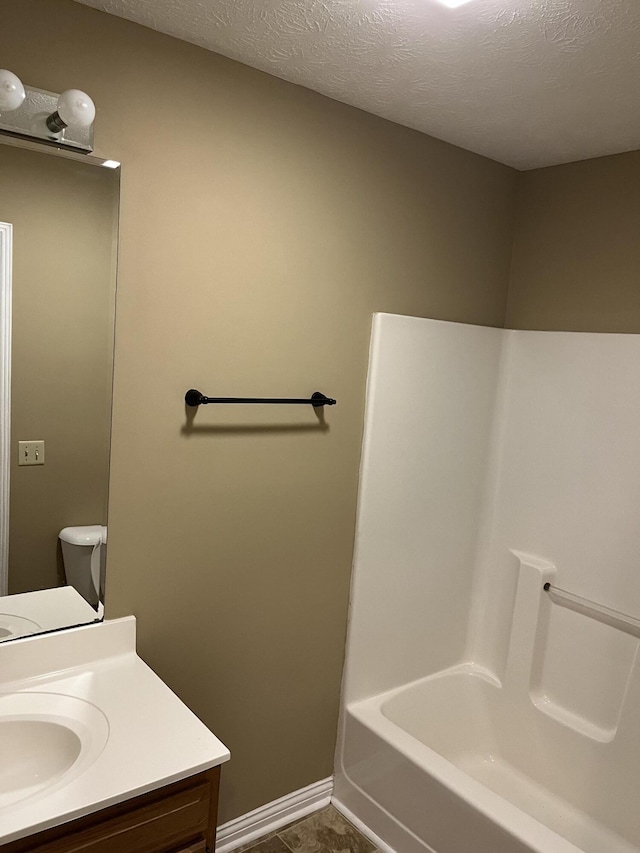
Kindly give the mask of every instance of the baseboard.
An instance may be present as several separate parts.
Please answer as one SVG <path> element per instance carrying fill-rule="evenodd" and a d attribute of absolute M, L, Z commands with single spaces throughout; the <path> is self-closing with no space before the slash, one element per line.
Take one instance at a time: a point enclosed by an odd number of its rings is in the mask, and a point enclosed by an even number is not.
<path fill-rule="evenodd" d="M 397 852 L 372 831 L 355 815 L 343 804 L 332 795 L 331 802 L 335 809 L 340 812 L 343 816 L 359 830 L 359 832 L 372 842 L 380 853 L 395 853 Z"/>
<path fill-rule="evenodd" d="M 216 853 L 226 853 L 268 834 L 317 810 L 329 805 L 333 789 L 333 776 L 293 792 L 229 822 L 219 827 L 216 834 Z"/>

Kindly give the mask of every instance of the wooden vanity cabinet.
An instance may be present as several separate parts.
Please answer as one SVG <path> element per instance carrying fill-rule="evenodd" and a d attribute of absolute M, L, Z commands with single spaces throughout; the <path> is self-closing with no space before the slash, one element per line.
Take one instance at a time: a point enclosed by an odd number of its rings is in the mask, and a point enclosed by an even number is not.
<path fill-rule="evenodd" d="M 92 814 L 13 842 L 0 846 L 0 853 L 213 853 L 215 845 L 220 767 L 212 769 Z"/>

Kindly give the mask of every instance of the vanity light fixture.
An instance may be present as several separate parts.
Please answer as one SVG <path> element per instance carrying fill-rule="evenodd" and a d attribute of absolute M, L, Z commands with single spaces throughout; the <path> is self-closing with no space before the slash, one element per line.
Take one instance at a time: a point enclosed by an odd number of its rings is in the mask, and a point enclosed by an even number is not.
<path fill-rule="evenodd" d="M 19 78 L 11 72 L 5 69 L 0 69 L 0 115 L 4 113 L 12 111 L 20 107 L 25 99 L 26 95 L 25 89 Z"/>
<path fill-rule="evenodd" d="M 47 143 L 88 153 L 93 150 L 93 124 L 95 116 L 95 105 L 89 95 L 79 89 L 69 89 L 60 94 L 24 85 L 13 72 L 0 68 L 0 133 L 39 140 Z"/>
<path fill-rule="evenodd" d="M 70 126 L 88 127 L 93 123 L 95 116 L 95 105 L 90 96 L 80 90 L 70 89 L 62 93 L 58 99 L 57 110 L 48 117 L 46 121 L 47 127 L 54 133 L 59 133 L 65 130 Z"/>

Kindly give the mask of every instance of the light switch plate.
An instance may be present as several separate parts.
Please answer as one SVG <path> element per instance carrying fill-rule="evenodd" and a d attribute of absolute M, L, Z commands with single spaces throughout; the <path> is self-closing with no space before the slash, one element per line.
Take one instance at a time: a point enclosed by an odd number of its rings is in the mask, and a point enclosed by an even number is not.
<path fill-rule="evenodd" d="M 45 444 L 44 440 L 39 440 L 35 441 L 18 441 L 19 455 L 18 463 L 20 466 L 27 465 L 44 465 L 45 461 Z"/>

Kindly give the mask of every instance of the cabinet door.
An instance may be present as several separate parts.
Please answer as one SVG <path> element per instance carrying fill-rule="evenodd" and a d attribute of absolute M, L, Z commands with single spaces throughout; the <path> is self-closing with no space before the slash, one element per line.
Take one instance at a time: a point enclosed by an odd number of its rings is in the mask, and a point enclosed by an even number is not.
<path fill-rule="evenodd" d="M 219 773 L 219 767 L 197 775 L 71 822 L 4 845 L 0 844 L 0 853 L 214 853 Z"/>
<path fill-rule="evenodd" d="M 200 841 L 194 842 L 187 846 L 182 847 L 178 850 L 174 851 L 174 853 L 208 853 L 208 851 L 205 840 L 201 839 Z"/>
<path fill-rule="evenodd" d="M 66 838 L 34 849 L 34 853 L 117 853 L 164 853 L 172 850 L 184 840 L 198 835 L 202 838 L 207 827 L 209 811 L 209 786 L 200 785 L 194 788 L 167 797 L 157 802 L 75 833 L 70 833 Z"/>

